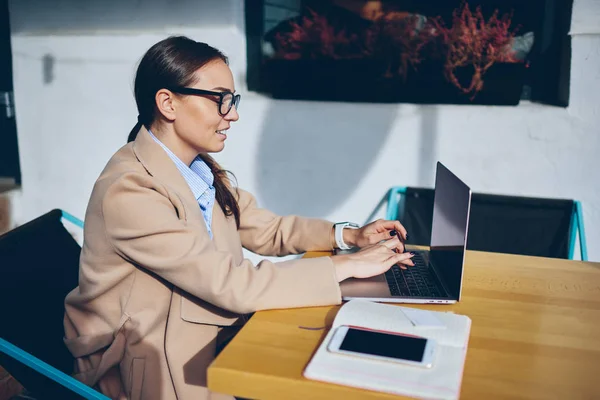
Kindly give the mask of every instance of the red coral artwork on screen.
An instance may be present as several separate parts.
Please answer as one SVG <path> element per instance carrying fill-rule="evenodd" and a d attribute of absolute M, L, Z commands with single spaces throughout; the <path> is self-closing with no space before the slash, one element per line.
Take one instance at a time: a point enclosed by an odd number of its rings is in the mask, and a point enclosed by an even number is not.
<path fill-rule="evenodd" d="M 339 29 L 330 24 L 327 18 L 309 9 L 307 15 L 302 17 L 300 22 L 290 21 L 290 31 L 285 33 L 278 33 L 277 38 L 280 57 L 291 60 L 300 59 L 317 59 L 322 58 L 339 59 L 358 58 L 367 56 L 367 51 L 356 34 L 349 34 L 343 29 Z"/>
<path fill-rule="evenodd" d="M 445 27 L 443 21 L 437 19 L 433 21 L 436 26 L 436 32 L 440 37 L 444 47 L 445 59 L 444 72 L 447 79 L 466 94 L 471 94 L 472 99 L 484 87 L 483 74 L 495 63 L 511 63 L 520 62 L 512 49 L 512 43 L 517 29 L 511 31 L 511 14 L 506 14 L 499 18 L 497 9 L 486 22 L 480 7 L 476 8 L 475 12 L 471 11 L 466 1 L 461 8 L 454 11 L 452 27 Z M 460 67 L 472 67 L 473 75 L 469 84 L 465 85 L 460 83 L 454 72 Z"/>
<path fill-rule="evenodd" d="M 472 99 L 484 88 L 484 74 L 496 63 L 515 63 L 519 62 L 512 47 L 516 29 L 511 29 L 512 13 L 504 14 L 500 17 L 497 9 L 487 20 L 479 6 L 473 12 L 466 1 L 453 12 L 452 22 L 449 26 L 438 16 L 426 18 L 420 15 L 394 11 L 386 12 L 375 19 L 370 27 L 359 33 L 350 33 L 342 27 L 336 26 L 325 17 L 311 10 L 299 19 L 289 21 L 288 30 L 276 34 L 276 58 L 291 60 L 307 59 L 318 60 L 326 59 L 337 60 L 370 59 L 381 64 L 384 78 L 401 78 L 405 80 L 410 69 L 415 71 L 424 60 L 441 60 L 445 79 Z M 456 77 L 460 69 L 465 76 L 465 70 L 469 72 L 470 80 Z"/>

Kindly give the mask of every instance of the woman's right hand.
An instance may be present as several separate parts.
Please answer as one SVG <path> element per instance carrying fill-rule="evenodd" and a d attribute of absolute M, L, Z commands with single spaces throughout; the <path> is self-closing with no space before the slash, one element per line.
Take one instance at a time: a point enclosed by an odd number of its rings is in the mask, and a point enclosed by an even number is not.
<path fill-rule="evenodd" d="M 402 244 L 399 240 L 397 235 L 390 239 L 372 246 L 363 248 L 358 252 L 352 254 L 331 256 L 333 262 L 336 270 L 337 277 L 339 282 L 351 277 L 358 278 L 367 278 L 384 273 L 394 265 L 398 264 L 402 269 L 406 269 L 406 266 L 412 266 L 415 264 L 410 259 L 415 255 L 409 252 L 403 253 L 397 253 L 396 250 L 404 248 Z"/>

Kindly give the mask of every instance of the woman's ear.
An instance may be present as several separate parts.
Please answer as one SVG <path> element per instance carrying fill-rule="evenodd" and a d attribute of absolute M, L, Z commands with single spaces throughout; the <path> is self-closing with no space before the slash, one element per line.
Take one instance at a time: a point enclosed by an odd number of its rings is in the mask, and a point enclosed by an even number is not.
<path fill-rule="evenodd" d="M 170 121 L 174 121 L 176 116 L 175 109 L 175 99 L 174 94 L 170 91 L 166 89 L 161 89 L 156 93 L 155 98 L 156 106 L 158 110 L 164 117 Z"/>

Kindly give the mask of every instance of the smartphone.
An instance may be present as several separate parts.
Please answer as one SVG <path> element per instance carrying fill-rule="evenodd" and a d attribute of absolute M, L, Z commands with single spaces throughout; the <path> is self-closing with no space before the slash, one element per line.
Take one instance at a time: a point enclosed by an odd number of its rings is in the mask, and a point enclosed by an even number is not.
<path fill-rule="evenodd" d="M 338 327 L 334 333 L 328 345 L 328 350 L 332 352 L 363 357 L 378 360 L 397 362 L 413 366 L 428 368 L 432 367 L 436 344 L 435 340 L 417 336 L 343 325 Z"/>

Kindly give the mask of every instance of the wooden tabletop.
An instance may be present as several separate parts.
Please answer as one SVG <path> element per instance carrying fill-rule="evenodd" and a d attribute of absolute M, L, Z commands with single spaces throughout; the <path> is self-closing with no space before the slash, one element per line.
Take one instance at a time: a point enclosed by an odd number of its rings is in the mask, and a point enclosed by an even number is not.
<path fill-rule="evenodd" d="M 600 399 L 600 263 L 595 263 L 467 251 L 463 295 L 459 303 L 452 305 L 402 305 L 433 310 L 450 311 L 468 316 L 473 319 L 460 399 Z M 258 311 L 217 358 L 208 370 L 208 387 L 214 391 L 254 399 L 399 399 L 395 396 L 304 379 L 302 372 L 324 337 L 340 306 Z M 322 256 L 328 253 L 316 253 L 309 256 Z"/>

